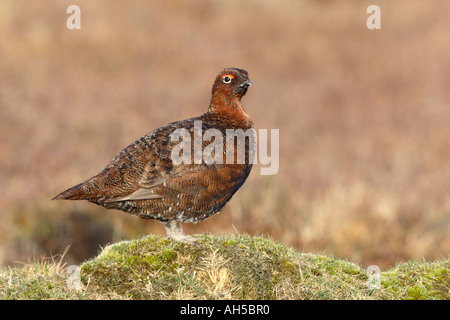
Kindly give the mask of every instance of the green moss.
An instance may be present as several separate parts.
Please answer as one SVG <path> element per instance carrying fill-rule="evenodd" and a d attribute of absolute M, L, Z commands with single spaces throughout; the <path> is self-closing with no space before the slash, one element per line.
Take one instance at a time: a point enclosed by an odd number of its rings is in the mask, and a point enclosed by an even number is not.
<path fill-rule="evenodd" d="M 159 294 L 165 297 L 175 295 L 174 290 L 191 290 L 193 295 L 202 294 L 209 298 L 218 298 L 213 294 L 207 294 L 212 271 L 203 270 L 205 260 L 214 265 L 211 255 L 220 257 L 220 261 L 225 261 L 224 268 L 229 271 L 229 286 L 234 299 L 275 299 L 289 287 L 296 289 L 295 293 L 283 294 L 291 298 L 310 298 L 311 290 L 306 296 L 299 289 L 305 279 L 321 277 L 325 283 L 340 274 L 347 274 L 350 278 L 362 272 L 355 264 L 321 256 L 305 255 L 264 237 L 252 237 L 244 235 L 238 235 L 231 237 L 199 237 L 199 246 L 191 246 L 172 242 L 152 236 L 140 239 L 133 242 L 124 242 L 108 247 L 96 258 L 84 264 L 82 268 L 84 283 L 97 284 L 108 283 L 111 289 L 118 292 L 130 290 L 129 282 L 123 282 L 123 278 L 114 275 L 126 273 L 140 275 L 139 279 L 150 281 L 152 288 L 157 287 L 162 290 Z M 328 287 L 313 293 L 315 298 L 331 298 L 332 294 Z M 198 281 L 201 276 L 194 279 L 191 274 L 201 275 L 202 273 L 210 274 L 202 278 L 209 280 L 204 282 Z M 144 280 L 139 283 L 134 283 L 134 288 L 147 286 Z M 168 285 L 168 280 L 177 282 Z M 360 276 L 358 281 L 363 281 Z M 116 280 L 107 279 L 112 277 Z"/>
<path fill-rule="evenodd" d="M 450 300 L 450 279 L 449 275 L 450 265 L 450 260 L 439 262 L 420 262 L 411 261 L 407 263 L 403 263 L 383 274 L 381 283 L 383 287 L 391 293 L 404 299 L 443 299 Z"/>
<path fill-rule="evenodd" d="M 110 298 L 117 299 L 449 299 L 449 260 L 430 262 L 408 262 L 381 273 L 381 289 L 368 289 L 368 274 L 356 264 L 329 256 L 303 253 L 275 242 L 266 237 L 239 235 L 217 237 L 209 236 L 198 236 L 198 246 L 186 245 L 155 236 L 149 236 L 130 241 L 124 241 L 105 247 L 99 255 L 81 265 L 82 290 L 67 290 L 67 275 L 59 264 L 33 264 L 0 272 L 0 299 L 106 299 Z"/>

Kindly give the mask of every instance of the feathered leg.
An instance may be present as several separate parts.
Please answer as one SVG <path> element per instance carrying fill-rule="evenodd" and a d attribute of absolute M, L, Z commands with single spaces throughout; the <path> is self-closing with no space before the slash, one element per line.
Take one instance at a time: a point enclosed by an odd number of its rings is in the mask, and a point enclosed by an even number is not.
<path fill-rule="evenodd" d="M 189 244 L 196 244 L 195 238 L 194 237 L 185 235 L 183 231 L 181 226 L 181 222 L 178 220 L 170 220 L 164 224 L 166 232 L 167 238 L 177 241 Z"/>

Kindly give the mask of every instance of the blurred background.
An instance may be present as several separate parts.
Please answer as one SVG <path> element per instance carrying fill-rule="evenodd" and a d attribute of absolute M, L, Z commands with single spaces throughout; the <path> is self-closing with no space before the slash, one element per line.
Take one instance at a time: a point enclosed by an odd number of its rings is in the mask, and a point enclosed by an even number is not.
<path fill-rule="evenodd" d="M 196 225 L 185 224 L 186 233 L 232 234 L 236 232 L 270 236 L 277 241 L 306 252 L 330 254 L 356 262 L 365 267 L 374 263 L 384 269 L 409 259 L 436 259 L 449 257 L 450 249 L 450 1 L 272 1 L 266 0 L 124 1 L 98 0 L 48 1 L 1 0 L 0 8 L 0 265 L 5 266 L 60 254 L 70 245 L 65 261 L 70 264 L 77 264 L 96 255 L 106 244 L 151 233 L 164 236 L 163 225 L 153 220 L 142 220 L 120 211 L 108 210 L 86 202 L 49 201 L 58 193 L 96 174 L 123 148 L 141 136 L 166 123 L 202 114 L 208 107 L 213 79 L 223 68 L 232 66 L 247 69 L 253 84 L 242 102 L 258 128 L 280 130 L 280 168 L 275 176 L 261 176 L 258 164 L 244 185 L 220 214 Z M 366 8 L 373 3 L 381 7 L 381 30 L 368 30 Z M 81 8 L 81 31 L 66 28 L 67 8 L 72 3 Z"/>

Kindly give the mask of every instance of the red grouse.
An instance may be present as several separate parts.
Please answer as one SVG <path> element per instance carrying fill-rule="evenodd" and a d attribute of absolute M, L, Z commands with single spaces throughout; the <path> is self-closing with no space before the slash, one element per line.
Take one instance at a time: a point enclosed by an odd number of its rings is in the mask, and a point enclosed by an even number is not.
<path fill-rule="evenodd" d="M 247 179 L 252 167 L 251 154 L 251 136 L 244 134 L 244 142 L 238 140 L 236 145 L 232 140 L 231 149 L 226 148 L 230 139 L 226 134 L 234 131 L 247 132 L 253 130 L 253 122 L 243 108 L 241 101 L 251 83 L 245 70 L 234 68 L 226 68 L 217 76 L 213 85 L 211 101 L 207 112 L 200 116 L 167 124 L 145 135 L 124 149 L 97 175 L 59 194 L 53 199 L 86 200 L 110 209 L 119 209 L 146 219 L 157 219 L 164 224 L 168 238 L 188 243 L 195 243 L 194 239 L 184 234 L 180 225 L 185 222 L 199 222 L 220 211 Z M 216 147 L 212 153 L 217 161 L 213 161 L 203 158 L 201 153 L 215 142 Z M 181 138 L 173 134 L 177 132 L 186 134 L 184 143 L 192 143 L 180 152 L 175 152 L 175 147 L 179 151 Z M 245 147 L 245 161 L 239 161 L 239 143 Z M 202 137 L 207 131 L 215 133 L 214 139 Z M 182 154 L 182 162 L 172 156 Z M 218 137 L 218 132 L 224 137 L 221 143 Z M 216 154 L 219 149 L 223 154 Z M 231 162 L 227 153 L 231 154 Z M 200 162 L 198 157 L 200 148 Z"/>

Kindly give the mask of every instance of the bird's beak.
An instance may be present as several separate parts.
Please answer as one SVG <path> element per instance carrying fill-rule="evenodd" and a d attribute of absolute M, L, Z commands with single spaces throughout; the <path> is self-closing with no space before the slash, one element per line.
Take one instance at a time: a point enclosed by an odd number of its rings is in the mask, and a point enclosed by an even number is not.
<path fill-rule="evenodd" d="M 251 81 L 249 80 L 251 79 L 247 79 L 246 81 L 240 84 L 241 87 L 245 87 L 243 86 L 247 87 L 252 85 Z"/>

